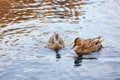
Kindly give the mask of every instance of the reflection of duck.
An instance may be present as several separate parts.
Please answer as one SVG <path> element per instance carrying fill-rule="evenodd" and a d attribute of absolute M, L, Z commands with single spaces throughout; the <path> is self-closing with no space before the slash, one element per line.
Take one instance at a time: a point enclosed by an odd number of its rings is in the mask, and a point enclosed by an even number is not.
<path fill-rule="evenodd" d="M 53 49 L 56 53 L 56 58 L 60 58 L 60 54 L 58 53 L 60 49 L 64 47 L 64 42 L 62 38 L 55 32 L 53 34 L 48 41 L 48 48 Z"/>
<path fill-rule="evenodd" d="M 56 53 L 56 59 L 60 59 L 61 57 L 62 56 L 58 53 Z"/>
<path fill-rule="evenodd" d="M 75 66 L 81 66 L 80 62 L 81 63 L 83 59 L 83 54 L 79 54 L 78 56 L 74 58 L 74 62 Z"/>
<path fill-rule="evenodd" d="M 92 38 L 84 40 L 80 38 L 76 38 L 74 41 L 74 51 L 78 54 L 84 54 L 89 53 L 95 51 L 100 50 L 102 46 L 101 42 L 104 41 L 100 38 L 102 37 L 98 37 L 96 38 Z"/>
<path fill-rule="evenodd" d="M 98 58 L 94 57 L 83 57 L 84 54 L 77 54 L 77 57 L 74 58 L 74 62 L 75 66 L 82 66 L 82 64 L 81 64 L 83 59 L 90 60 L 96 60 Z"/>

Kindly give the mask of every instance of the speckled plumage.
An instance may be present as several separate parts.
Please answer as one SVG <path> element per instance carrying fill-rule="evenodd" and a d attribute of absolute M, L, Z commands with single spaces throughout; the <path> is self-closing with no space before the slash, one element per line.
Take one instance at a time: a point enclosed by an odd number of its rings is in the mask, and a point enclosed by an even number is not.
<path fill-rule="evenodd" d="M 63 39 L 59 36 L 59 33 L 58 35 L 55 31 L 52 36 L 49 38 L 48 43 L 48 48 L 52 49 L 56 51 L 58 51 L 62 48 L 64 47 L 64 43 Z"/>
<path fill-rule="evenodd" d="M 100 49 L 102 45 L 101 42 L 104 40 L 100 38 L 102 37 L 95 37 L 97 38 L 93 38 L 85 39 L 85 40 L 80 38 L 76 38 L 74 41 L 74 51 L 78 54 L 83 54 L 90 53 L 96 51 Z"/>

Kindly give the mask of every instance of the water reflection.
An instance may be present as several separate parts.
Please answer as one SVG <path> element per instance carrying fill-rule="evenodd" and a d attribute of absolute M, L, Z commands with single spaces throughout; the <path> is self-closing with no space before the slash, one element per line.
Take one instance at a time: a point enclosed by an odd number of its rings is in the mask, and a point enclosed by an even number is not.
<path fill-rule="evenodd" d="M 41 4 L 42 7 L 40 8 L 44 11 L 40 12 L 42 14 L 38 17 L 42 18 L 40 17 L 44 18 L 43 17 L 51 18 L 55 18 L 70 19 L 77 20 L 80 18 L 77 16 L 81 15 L 81 11 L 79 9 L 81 4 L 83 4 L 83 2 L 82 1 L 70 0 L 59 1 L 55 0 L 44 0 L 43 4 Z"/>
<path fill-rule="evenodd" d="M 85 57 L 85 55 L 83 54 L 77 54 L 77 57 L 74 58 L 74 63 L 75 65 L 73 66 L 82 66 L 82 61 L 85 60 L 96 60 L 98 58 L 94 57 Z M 88 53 L 87 55 L 89 55 Z"/>
<path fill-rule="evenodd" d="M 8 23 L 10 22 L 15 23 L 19 23 L 21 19 L 22 20 L 25 20 L 37 18 L 43 19 L 46 18 L 55 18 L 66 19 L 79 20 L 79 16 L 83 14 L 82 13 L 80 10 L 80 5 L 84 4 L 86 3 L 80 0 L 9 0 L 11 1 L 5 0 L 1 0 L 0 3 L 0 23 Z"/>
<path fill-rule="evenodd" d="M 71 20 L 76 21 L 79 19 L 81 14 L 81 5 L 76 5 L 82 0 L 69 0 L 65 4 L 61 2 L 66 0 L 52 0 L 54 3 L 51 2 L 51 0 L 44 0 L 46 2 L 39 3 L 43 0 L 36 0 L 33 2 L 28 2 L 34 0 L 0 0 L 0 17 L 1 15 L 0 22 L 0 76 L 0 80 L 20 80 L 18 79 L 27 80 L 33 79 L 40 80 L 38 79 L 47 80 L 45 76 L 49 77 L 49 80 L 80 80 L 78 79 L 87 80 L 112 80 L 119 79 L 120 69 L 119 62 L 120 64 L 120 59 L 119 52 L 120 54 L 119 44 L 118 44 L 120 40 L 118 34 L 114 34 L 119 31 L 119 15 L 118 17 L 119 10 L 117 13 L 116 9 L 120 9 L 116 6 L 118 5 L 119 6 L 118 2 L 116 2 L 115 6 L 113 6 L 109 4 L 109 0 L 104 0 L 105 2 L 106 3 L 102 3 L 98 0 L 85 0 L 89 2 L 93 1 L 95 3 L 86 5 L 83 8 L 86 12 L 84 19 L 80 20 L 79 20 L 80 24 L 69 24 L 66 20 Z M 80 36 L 86 38 L 97 36 L 97 35 L 101 35 L 105 38 L 104 44 L 105 48 L 98 53 L 88 56 L 90 55 L 85 55 L 77 56 L 76 58 L 72 59 L 66 56 L 72 56 L 72 51 L 70 48 L 72 44 L 73 40 L 76 36 Z M 61 54 L 57 54 L 43 47 L 46 43 L 48 39 L 48 36 L 54 31 L 52 30 L 59 31 L 57 32 L 64 36 L 63 37 L 65 41 L 66 45 L 66 49 L 61 51 L 62 53 Z M 47 20 L 51 21 L 53 19 L 58 20 L 59 17 L 59 23 L 54 22 L 48 23 L 43 20 Z M 88 57 L 92 57 L 94 56 L 98 58 L 97 60 Z M 74 68 L 73 65 L 77 66 L 79 68 Z M 32 19 L 33 20 L 26 21 L 28 19 Z M 2 23 L 6 23 L 3 26 Z M 74 2 L 74 1 L 79 1 L 75 3 Z M 60 5 L 59 3 L 55 1 L 59 1 Z M 56 60 L 60 60 L 58 61 L 56 63 Z M 20 21 L 22 20 L 26 20 L 25 21 Z M 73 16 L 75 15 L 78 17 Z M 63 21 L 64 23 L 60 22 Z M 72 4 L 74 5 L 69 5 Z"/>
<path fill-rule="evenodd" d="M 83 54 L 78 54 L 78 56 L 74 58 L 74 63 L 75 65 L 73 66 L 81 66 L 82 64 L 81 65 L 83 58 Z"/>
<path fill-rule="evenodd" d="M 59 50 L 54 50 L 56 54 L 56 58 L 57 60 L 61 58 L 61 55 L 59 54 Z"/>
<path fill-rule="evenodd" d="M 56 53 L 56 58 L 57 60 L 61 58 L 61 55 L 58 53 Z"/>

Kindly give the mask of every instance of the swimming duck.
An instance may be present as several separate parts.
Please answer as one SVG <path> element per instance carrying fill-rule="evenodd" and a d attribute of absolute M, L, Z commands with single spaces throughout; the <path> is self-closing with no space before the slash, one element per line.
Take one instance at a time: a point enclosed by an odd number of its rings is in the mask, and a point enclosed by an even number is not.
<path fill-rule="evenodd" d="M 85 40 L 80 38 L 79 37 L 74 40 L 74 47 L 73 45 L 74 51 L 78 54 L 85 54 L 89 53 L 100 50 L 102 46 L 101 41 L 102 43 L 103 39 L 102 40 L 100 35 L 99 37 L 86 39 Z"/>
<path fill-rule="evenodd" d="M 59 50 L 64 47 L 64 43 L 63 39 L 59 36 L 59 33 L 58 35 L 55 31 L 52 36 L 49 38 L 48 43 L 48 48 L 53 49 L 57 54 Z"/>

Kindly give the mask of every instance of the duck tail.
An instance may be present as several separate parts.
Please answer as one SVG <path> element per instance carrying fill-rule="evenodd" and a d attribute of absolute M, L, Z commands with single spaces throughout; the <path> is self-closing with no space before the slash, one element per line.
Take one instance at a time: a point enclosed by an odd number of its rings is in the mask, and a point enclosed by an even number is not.
<path fill-rule="evenodd" d="M 97 46 L 97 44 L 101 44 L 103 40 L 101 37 L 102 36 L 98 37 L 95 39 L 94 38 L 94 42 Z"/>
<path fill-rule="evenodd" d="M 103 42 L 104 39 L 102 39 L 102 36 L 99 36 L 99 41 L 98 39 L 99 43 Z"/>
<path fill-rule="evenodd" d="M 99 43 L 103 42 L 104 39 L 99 39 Z"/>
<path fill-rule="evenodd" d="M 99 36 L 95 38 L 93 39 L 101 39 L 102 37 L 103 36 Z"/>
<path fill-rule="evenodd" d="M 102 42 L 103 41 L 102 36 L 100 36 L 93 39 L 96 41 L 98 41 Z"/>

